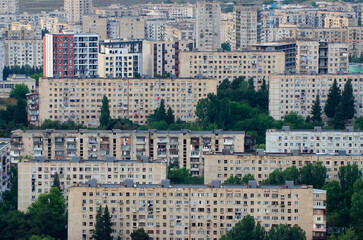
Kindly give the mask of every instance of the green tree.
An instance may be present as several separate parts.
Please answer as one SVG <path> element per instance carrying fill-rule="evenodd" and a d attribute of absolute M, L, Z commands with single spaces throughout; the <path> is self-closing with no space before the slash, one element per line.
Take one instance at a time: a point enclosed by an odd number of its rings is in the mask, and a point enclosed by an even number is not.
<path fill-rule="evenodd" d="M 306 127 L 305 121 L 303 117 L 299 115 L 295 112 L 290 112 L 284 116 L 283 123 L 284 126 L 290 126 L 290 128 L 295 129 L 305 129 Z"/>
<path fill-rule="evenodd" d="M 104 94 L 103 100 L 102 98 L 102 103 L 100 119 L 100 127 L 107 128 L 110 122 L 111 117 L 110 116 L 109 103 L 108 99 Z"/>
<path fill-rule="evenodd" d="M 348 228 L 345 233 L 340 234 L 337 238 L 335 235 L 330 236 L 329 239 L 330 240 L 358 240 L 358 236 L 356 234 L 353 228 Z"/>
<path fill-rule="evenodd" d="M 174 184 L 202 184 L 204 183 L 204 179 L 201 177 L 194 177 L 190 174 L 189 170 L 184 167 L 183 168 L 179 168 L 174 166 L 169 166 L 168 171 L 168 177 L 171 183 Z"/>
<path fill-rule="evenodd" d="M 148 234 L 148 232 L 147 234 L 143 228 L 140 228 L 136 230 L 131 233 L 130 236 L 132 240 L 148 240 L 150 238 Z"/>
<path fill-rule="evenodd" d="M 351 213 L 352 224 L 357 232 L 357 236 L 358 235 L 360 239 L 363 239 L 363 218 L 362 220 L 363 212 L 363 207 L 362 209 L 363 203 L 363 180 L 361 179 L 357 179 L 353 186 L 354 192 L 351 198 L 351 204 L 350 215 Z"/>
<path fill-rule="evenodd" d="M 231 51 L 231 47 L 229 43 L 222 43 L 221 46 L 223 50 L 228 52 Z"/>
<path fill-rule="evenodd" d="M 103 221 L 103 240 L 112 240 L 113 238 L 111 234 L 112 234 L 113 230 L 112 231 L 112 226 L 111 217 L 109 213 L 108 206 L 106 206 L 104 211 L 102 219 Z"/>
<path fill-rule="evenodd" d="M 60 187 L 60 182 L 59 175 L 56 171 L 53 182 L 53 186 L 51 187 L 55 187 L 59 189 L 60 190 L 61 190 Z"/>
<path fill-rule="evenodd" d="M 339 182 L 335 180 L 333 180 L 326 184 L 322 189 L 326 190 L 327 192 L 326 204 L 327 210 L 328 213 L 332 213 L 338 211 L 339 211 L 340 207 L 341 201 L 342 196 L 341 189 Z"/>
<path fill-rule="evenodd" d="M 168 110 L 166 114 L 166 118 L 165 120 L 169 125 L 174 123 L 175 118 L 174 117 L 173 111 L 170 106 L 169 106 Z"/>
<path fill-rule="evenodd" d="M 336 108 L 336 113 L 335 113 L 333 121 L 333 125 L 335 129 L 342 129 L 346 126 L 345 125 L 347 119 L 345 113 L 344 107 L 341 101 Z"/>
<path fill-rule="evenodd" d="M 242 185 L 242 183 L 241 179 L 236 176 L 231 176 L 223 183 L 226 185 Z"/>
<path fill-rule="evenodd" d="M 220 238 L 220 240 L 264 240 L 265 238 L 265 230 L 260 224 L 260 223 L 255 224 L 255 221 L 253 217 L 249 215 L 245 216 L 243 219 L 237 222 L 233 228 Z"/>
<path fill-rule="evenodd" d="M 270 230 L 267 235 L 267 239 L 270 240 L 306 240 L 306 236 L 305 233 L 301 228 L 297 226 L 289 227 L 289 226 L 285 224 L 281 224 L 279 225 L 273 226 Z"/>
<path fill-rule="evenodd" d="M 41 194 L 38 198 L 33 204 L 29 206 L 27 216 L 31 219 L 30 224 L 31 231 L 29 231 L 29 234 L 34 235 L 48 235 L 57 239 L 65 239 L 67 234 L 66 228 L 67 220 L 65 213 L 66 206 L 65 205 L 65 201 L 58 188 L 52 188 L 48 194 Z"/>
<path fill-rule="evenodd" d="M 242 178 L 242 183 L 244 184 L 248 184 L 248 181 L 251 180 L 255 180 L 254 176 L 252 174 L 248 173 L 249 174 L 245 174 Z"/>
<path fill-rule="evenodd" d="M 103 212 L 101 204 L 98 210 L 97 209 L 96 219 L 95 228 L 93 232 L 92 238 L 96 240 L 103 240 L 103 234 L 104 236 L 103 229 L 104 226 L 103 221 Z"/>
<path fill-rule="evenodd" d="M 55 240 L 55 239 L 49 236 L 44 236 L 34 235 L 32 236 L 31 236 L 30 240 Z"/>
<path fill-rule="evenodd" d="M 321 109 L 322 111 L 320 104 L 320 98 L 318 93 L 316 96 L 316 98 L 314 102 L 313 101 L 312 111 L 312 115 L 311 119 L 313 122 L 314 123 L 321 124 L 322 120 L 321 115 Z"/>
<path fill-rule="evenodd" d="M 319 162 L 314 164 L 310 163 L 307 164 L 301 168 L 300 173 L 301 182 L 302 184 L 313 185 L 315 189 L 316 188 L 321 189 L 324 185 L 326 179 L 326 175 L 327 171 L 326 167 Z"/>
<path fill-rule="evenodd" d="M 352 86 L 351 79 L 349 79 L 345 84 L 344 89 L 342 93 L 341 102 L 343 106 L 344 114 L 347 120 L 353 118 L 355 113 L 354 102 L 353 88 Z"/>
<path fill-rule="evenodd" d="M 358 117 L 357 119 L 356 117 L 354 124 L 354 128 L 357 130 L 363 130 L 363 117 Z"/>
<path fill-rule="evenodd" d="M 341 100 L 341 91 L 339 87 L 338 86 L 336 79 L 335 79 L 332 85 L 329 90 L 328 96 L 324 109 L 325 115 L 330 118 L 332 118 L 334 117 L 336 113 L 336 109 Z"/>
<path fill-rule="evenodd" d="M 11 89 L 10 96 L 11 98 L 15 98 L 19 100 L 22 99 L 26 99 L 26 94 L 29 93 L 29 88 L 23 83 L 21 84 L 16 84 L 12 90 Z"/>
<path fill-rule="evenodd" d="M 165 103 L 164 99 L 161 99 L 158 109 L 157 107 L 154 112 L 150 117 L 150 121 L 156 121 L 154 122 L 162 121 L 166 122 L 167 118 L 167 115 L 165 107 Z"/>
<path fill-rule="evenodd" d="M 19 99 L 15 107 L 13 122 L 17 124 L 21 124 L 25 126 L 27 126 L 28 122 L 27 117 L 27 104 L 25 99 Z"/>

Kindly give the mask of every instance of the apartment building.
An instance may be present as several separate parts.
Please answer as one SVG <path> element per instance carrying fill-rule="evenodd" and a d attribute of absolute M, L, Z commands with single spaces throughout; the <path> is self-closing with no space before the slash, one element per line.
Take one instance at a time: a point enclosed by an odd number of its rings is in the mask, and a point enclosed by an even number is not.
<path fill-rule="evenodd" d="M 330 73 L 334 74 L 341 73 L 347 73 L 348 71 L 349 59 L 348 48 L 348 44 L 346 43 L 335 43 L 323 42 L 319 42 L 319 74 L 325 74 Z"/>
<path fill-rule="evenodd" d="M 0 14 L 18 14 L 19 12 L 19 0 L 1 0 L 0 3 Z"/>
<path fill-rule="evenodd" d="M 295 25 L 291 25 L 281 26 L 281 25 L 278 27 L 271 28 L 267 27 L 262 27 L 261 30 L 261 43 L 268 43 L 280 41 L 286 41 L 295 40 L 297 35 L 297 29 Z"/>
<path fill-rule="evenodd" d="M 314 130 L 293 130 L 286 126 L 281 129 L 282 130 L 271 129 L 266 132 L 266 148 L 267 152 L 282 152 L 289 153 L 294 151 L 310 153 L 334 154 L 343 151 L 349 154 L 363 154 L 363 132 L 355 130 L 353 127 L 347 127 L 346 130 L 325 130 L 320 127 L 315 127 Z"/>
<path fill-rule="evenodd" d="M 39 92 L 35 91 L 37 90 L 32 90 L 30 93 L 26 94 L 27 106 L 28 121 L 29 125 L 39 125 Z"/>
<path fill-rule="evenodd" d="M 92 4 L 92 0 L 64 0 L 64 9 L 68 14 L 69 22 L 74 23 L 81 23 L 82 21 L 82 17 L 83 15 L 92 13 L 92 8 L 93 8 Z"/>
<path fill-rule="evenodd" d="M 154 41 L 163 41 L 165 36 L 164 25 L 169 23 L 172 22 L 171 20 L 167 19 L 149 19 L 147 20 L 146 21 L 145 33 L 145 37 L 147 40 Z"/>
<path fill-rule="evenodd" d="M 164 25 L 164 40 L 167 41 L 173 41 L 192 40 L 194 41 L 196 37 L 195 36 L 195 22 L 187 21 L 181 21 L 183 22 L 168 23 Z"/>
<path fill-rule="evenodd" d="M 234 224 L 248 214 L 252 216 L 267 230 L 278 224 L 287 224 L 291 226 L 299 226 L 305 231 L 307 239 L 319 236 L 324 237 L 326 230 L 326 219 L 325 214 L 326 191 L 315 189 L 310 186 L 294 186 L 293 182 L 287 182 L 281 186 L 271 186 L 257 185 L 256 181 L 250 181 L 248 187 L 242 186 L 222 186 L 218 180 L 209 185 L 170 185 L 169 180 L 164 180 L 161 185 L 139 184 L 134 186 L 132 181 L 128 181 L 121 185 L 115 185 L 99 184 L 95 181 L 90 181 L 70 188 L 68 206 L 68 239 L 90 239 L 94 230 L 95 218 L 98 208 L 108 206 L 113 224 L 115 237 L 128 240 L 131 233 L 138 228 L 144 228 L 152 240 L 161 238 L 170 239 L 210 239 L 217 240 L 233 228 Z"/>
<path fill-rule="evenodd" d="M 2 193 L 8 190 L 10 190 L 10 179 L 11 175 L 10 168 L 10 139 L 4 138 L 0 138 L 0 167 L 1 165 L 0 172 L 0 198 L 1 200 Z"/>
<path fill-rule="evenodd" d="M 192 174 L 196 176 L 203 175 L 204 163 L 204 157 L 207 153 L 223 151 L 224 152 L 244 152 L 245 146 L 245 133 L 236 131 L 233 132 L 217 130 L 213 131 L 191 131 L 187 130 L 175 131 L 158 131 L 154 130 L 140 131 L 128 131 L 114 130 L 110 131 L 96 130 L 78 130 L 73 131 L 65 130 L 29 130 L 24 132 L 20 131 L 12 131 L 11 154 L 11 161 L 17 162 L 20 156 L 31 156 L 35 157 L 44 156 L 47 160 L 54 159 L 58 160 L 65 159 L 71 159 L 72 157 L 79 156 L 81 160 L 86 159 L 92 160 L 99 159 L 103 160 L 112 155 L 115 159 L 128 160 L 135 159 L 139 160 L 146 156 L 153 160 L 160 160 L 169 164 L 175 164 L 190 169 Z"/>
<path fill-rule="evenodd" d="M 180 64 L 181 66 L 180 57 L 181 52 L 189 52 L 193 50 L 194 40 L 186 40 L 184 41 L 143 41 L 143 74 L 153 77 L 161 76 L 168 73 L 174 75 L 179 78 L 180 75 Z"/>
<path fill-rule="evenodd" d="M 318 40 L 320 39 L 324 41 L 331 42 L 348 42 L 348 28 L 328 28 L 330 29 L 322 28 L 300 27 L 296 28 L 296 37 L 299 39 L 311 39 Z"/>
<path fill-rule="evenodd" d="M 261 51 L 267 51 L 284 52 L 285 56 L 285 72 L 296 72 L 296 49 L 297 49 L 296 45 L 296 41 L 282 41 L 280 42 L 274 42 L 257 44 L 252 46 L 253 49 Z"/>
<path fill-rule="evenodd" d="M 312 72 L 318 72 L 319 68 L 319 42 L 317 41 L 299 40 L 297 41 L 296 42 L 296 72 L 304 74 Z"/>
<path fill-rule="evenodd" d="M 43 67 L 43 41 L 40 39 L 34 39 L 36 38 L 29 39 L 23 38 L 21 39 L 5 39 L 4 42 L 5 47 L 4 48 L 4 65 L 9 67 L 14 66 L 23 66 L 28 65 L 31 67 L 39 67 L 37 68 Z"/>
<path fill-rule="evenodd" d="M 26 211 L 31 204 L 36 201 L 39 195 L 44 193 L 48 193 L 52 186 L 56 174 L 58 174 L 60 182 L 60 190 L 67 201 L 69 187 L 76 184 L 84 183 L 91 179 L 95 179 L 103 184 L 121 184 L 127 179 L 132 179 L 135 183 L 144 184 L 159 184 L 162 180 L 166 178 L 167 170 L 167 164 L 155 161 L 149 161 L 147 157 L 141 161 L 131 160 L 117 160 L 113 157 L 109 157 L 105 160 L 90 160 L 80 161 L 80 157 L 73 157 L 69 160 L 45 160 L 43 156 L 30 160 L 26 160 L 18 163 L 18 210 L 22 211 Z"/>
<path fill-rule="evenodd" d="M 191 122 L 196 120 L 195 109 L 199 100 L 206 97 L 210 93 L 216 93 L 217 89 L 217 81 L 213 79 L 105 79 L 95 78 L 47 79 L 39 79 L 39 88 L 43 89 L 39 94 L 39 118 L 41 122 L 48 119 L 63 121 L 72 120 L 78 123 L 91 127 L 95 127 L 99 126 L 99 119 L 103 96 L 107 96 L 109 100 L 110 114 L 112 118 L 126 118 L 138 124 L 142 125 L 147 123 L 147 118 L 160 105 L 161 99 L 165 99 L 165 105 L 173 109 L 175 118 L 184 121 Z"/>
<path fill-rule="evenodd" d="M 138 39 L 145 39 L 146 35 L 145 29 L 146 27 L 145 19 L 138 17 L 131 17 L 127 16 L 127 17 L 116 18 L 115 20 L 117 24 L 119 27 L 119 34 L 120 34 L 118 38 L 123 39 L 133 40 L 133 39 L 137 40 Z"/>
<path fill-rule="evenodd" d="M 236 5 L 235 8 L 234 29 L 235 33 L 234 40 L 231 48 L 235 51 L 240 51 L 243 49 L 251 49 L 252 45 L 260 42 L 261 30 L 260 15 L 261 9 L 260 11 L 261 6 L 250 4 L 245 4 L 241 5 Z"/>
<path fill-rule="evenodd" d="M 221 7 L 219 2 L 213 1 L 204 1 L 202 2 L 197 2 L 196 5 L 196 48 L 200 51 L 207 51 L 211 52 L 216 51 L 221 48 L 221 35 L 220 31 L 221 27 Z"/>
<path fill-rule="evenodd" d="M 271 74 L 276 73 L 284 73 L 285 69 L 285 52 L 261 51 L 233 52 L 192 52 L 180 52 L 180 77 L 190 77 L 195 78 L 201 75 L 205 77 L 211 77 L 216 79 L 220 83 L 225 79 L 232 80 L 240 76 L 244 76 L 248 78 L 255 78 L 255 88 L 262 84 L 264 78 L 268 81 Z"/>
<path fill-rule="evenodd" d="M 234 17 L 233 13 L 222 13 L 221 18 L 221 43 L 229 43 L 231 47 L 233 41 L 234 23 Z"/>
<path fill-rule="evenodd" d="M 97 34 L 90 34 L 82 33 L 80 34 L 72 32 L 65 32 L 61 34 L 45 34 L 43 41 L 43 51 L 44 55 L 43 59 L 44 63 L 43 72 L 43 77 L 58 77 L 62 78 L 65 77 L 69 78 L 78 77 L 94 77 L 98 76 L 98 56 L 99 38 Z"/>
<path fill-rule="evenodd" d="M 124 41 L 109 40 L 100 43 L 99 60 L 99 77 L 104 78 L 135 78 L 142 75 L 143 69 L 143 45 L 142 41 Z"/>
<path fill-rule="evenodd" d="M 82 33 L 93 33 L 98 35 L 100 40 L 103 40 L 108 39 L 107 27 L 108 25 L 108 18 L 104 16 L 92 14 L 82 15 L 83 22 L 82 20 Z"/>
<path fill-rule="evenodd" d="M 291 149 L 291 153 L 284 153 L 282 146 L 278 146 L 281 141 L 277 144 L 271 143 L 268 149 L 271 149 L 271 145 L 276 145 L 276 148 L 273 148 L 271 152 L 258 151 L 252 154 L 242 153 L 225 154 L 221 153 L 210 154 L 205 156 L 205 168 L 204 183 L 209 184 L 214 180 L 225 181 L 231 177 L 244 178 L 242 177 L 248 174 L 252 174 L 259 183 L 268 178 L 271 173 L 275 170 L 283 171 L 287 168 L 294 166 L 299 169 L 310 163 L 314 164 L 319 162 L 326 167 L 327 173 L 326 182 L 334 180 L 339 180 L 338 176 L 339 168 L 343 166 L 356 164 L 361 172 L 363 172 L 363 157 L 359 154 L 345 154 L 344 152 L 340 152 L 340 154 L 330 154 L 302 153 L 295 151 L 298 147 Z M 279 153 L 277 149 L 283 150 Z"/>
<path fill-rule="evenodd" d="M 269 84 L 269 115 L 276 119 L 282 119 L 284 115 L 290 112 L 295 112 L 305 118 L 311 114 L 311 108 L 315 99 L 317 94 L 319 94 L 322 108 L 323 110 L 331 86 L 334 80 L 337 80 L 338 85 L 343 91 L 344 85 L 349 79 L 352 80 L 353 94 L 355 97 L 355 108 L 357 117 L 363 116 L 362 90 L 363 78 L 358 74 L 322 74 L 318 75 L 314 74 L 296 74 L 286 75 L 276 74 L 271 76 Z"/>

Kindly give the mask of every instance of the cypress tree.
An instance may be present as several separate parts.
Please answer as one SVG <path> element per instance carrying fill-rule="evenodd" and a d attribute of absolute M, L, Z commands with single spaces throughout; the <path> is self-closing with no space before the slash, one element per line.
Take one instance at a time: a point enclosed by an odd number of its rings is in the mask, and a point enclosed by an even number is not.
<path fill-rule="evenodd" d="M 173 111 L 170 106 L 169 106 L 168 110 L 166 114 L 166 121 L 169 125 L 170 124 L 174 123 L 175 118 L 174 117 Z"/>
<path fill-rule="evenodd" d="M 316 96 L 316 98 L 314 102 L 313 101 L 312 111 L 312 115 L 311 119 L 313 122 L 314 123 L 320 123 L 322 122 L 321 113 L 320 98 L 318 93 Z"/>
<path fill-rule="evenodd" d="M 103 221 L 102 206 L 100 206 L 98 211 L 97 211 L 95 227 L 92 237 L 93 239 L 98 240 L 103 240 Z"/>
<path fill-rule="evenodd" d="M 351 79 L 349 79 L 346 83 L 343 90 L 342 95 L 341 101 L 343 106 L 344 113 L 346 117 L 347 121 L 349 119 L 352 119 L 354 116 L 355 111 L 354 104 L 353 88 L 352 87 Z"/>
<path fill-rule="evenodd" d="M 60 181 L 58 173 L 56 173 L 54 177 L 53 186 L 51 187 L 56 187 L 60 190 L 61 190 L 60 187 Z"/>
<path fill-rule="evenodd" d="M 27 126 L 28 121 L 27 120 L 27 105 L 25 100 L 23 99 L 19 99 L 15 107 L 14 116 L 14 123 L 22 124 L 25 126 Z"/>
<path fill-rule="evenodd" d="M 167 117 L 165 106 L 165 102 L 164 99 L 161 99 L 159 107 L 155 110 L 154 117 L 155 121 L 166 121 Z"/>
<path fill-rule="evenodd" d="M 332 118 L 335 116 L 336 110 L 337 107 L 341 100 L 341 91 L 337 84 L 337 83 L 336 79 L 335 79 L 332 86 L 330 87 L 328 96 L 324 109 L 325 115 L 330 118 Z"/>
<path fill-rule="evenodd" d="M 113 239 L 111 233 L 112 235 L 112 228 L 111 217 L 109 213 L 108 207 L 106 205 L 102 219 L 103 221 L 103 240 L 111 240 Z"/>
<path fill-rule="evenodd" d="M 339 129 L 343 129 L 345 125 L 346 117 L 344 109 L 342 102 L 340 102 L 336 109 L 336 112 L 333 120 L 333 124 L 334 128 Z"/>
<path fill-rule="evenodd" d="M 110 119 L 110 114 L 108 98 L 105 95 L 102 100 L 101 114 L 100 117 L 100 126 L 106 128 L 108 127 Z"/>

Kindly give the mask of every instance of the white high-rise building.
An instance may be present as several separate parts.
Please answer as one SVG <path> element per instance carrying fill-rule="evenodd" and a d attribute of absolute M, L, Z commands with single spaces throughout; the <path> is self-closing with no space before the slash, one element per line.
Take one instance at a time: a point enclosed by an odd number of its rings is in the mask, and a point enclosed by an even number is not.
<path fill-rule="evenodd" d="M 92 0 L 64 0 L 64 8 L 65 10 L 68 14 L 69 18 L 69 22 L 74 23 L 80 23 L 82 20 L 82 15 L 92 13 Z"/>
<path fill-rule="evenodd" d="M 19 0 L 0 0 L 0 14 L 18 14 L 19 12 Z"/>
<path fill-rule="evenodd" d="M 221 7 L 219 2 L 213 1 L 206 1 L 202 2 L 198 2 L 196 10 L 196 48 L 200 51 L 215 51 L 219 48 L 221 48 L 221 32 L 220 34 L 221 26 Z"/>

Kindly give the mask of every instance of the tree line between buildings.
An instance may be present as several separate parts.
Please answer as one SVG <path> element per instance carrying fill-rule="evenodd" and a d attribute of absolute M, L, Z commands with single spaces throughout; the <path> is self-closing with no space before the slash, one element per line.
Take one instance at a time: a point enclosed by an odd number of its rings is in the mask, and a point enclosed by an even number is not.
<path fill-rule="evenodd" d="M 10 75 L 15 74 L 23 74 L 32 78 L 36 79 L 36 81 L 37 83 L 40 76 L 41 77 L 42 77 L 43 69 L 42 67 L 32 67 L 28 65 L 26 65 L 20 66 L 16 65 L 14 66 L 5 66 L 3 70 L 3 80 L 6 80 Z M 38 83 L 36 84 L 38 87 Z"/>
<path fill-rule="evenodd" d="M 252 78 L 247 80 L 243 77 L 238 77 L 232 81 L 224 80 L 219 86 L 217 90 L 217 94 L 209 93 L 206 98 L 199 100 L 196 106 L 195 113 L 198 119 L 193 122 L 187 122 L 175 117 L 173 109 L 169 106 L 167 108 L 165 102 L 162 98 L 159 106 L 153 113 L 148 116 L 148 125 L 138 125 L 127 119 L 120 118 L 116 119 L 110 117 L 109 100 L 105 95 L 102 100 L 101 112 L 99 120 L 100 125 L 97 129 L 145 130 L 149 129 L 166 130 L 178 130 L 182 129 L 199 130 L 211 130 L 218 129 L 239 131 L 244 130 L 247 134 L 256 136 L 256 143 L 263 147 L 265 143 L 266 129 L 279 129 L 283 126 L 290 126 L 291 129 L 312 129 L 316 126 L 322 126 L 329 129 L 343 129 L 347 123 L 349 123 L 355 114 L 353 90 L 351 80 L 346 81 L 343 92 L 339 87 L 335 79 L 330 89 L 324 109 L 321 106 L 319 93 L 317 93 L 312 106 L 311 114 L 306 119 L 294 112 L 285 115 L 283 120 L 274 120 L 268 113 L 268 104 L 269 100 L 268 91 L 269 87 L 263 79 L 260 89 L 256 91 L 254 86 L 254 82 Z M 25 85 L 20 84 L 15 86 L 10 96 L 16 98 L 18 103 L 17 105 L 7 104 L 6 109 L 0 110 L 0 126 L 1 136 L 9 136 L 11 130 L 18 129 L 45 129 L 50 128 L 67 130 L 76 129 L 87 128 L 85 125 L 77 124 L 71 120 L 65 122 L 53 121 L 49 119 L 44 121 L 41 126 L 27 126 L 25 94 L 30 91 Z M 363 129 L 363 117 L 356 118 L 353 126 L 357 129 Z M 322 119 L 323 109 L 328 121 L 324 123 Z"/>

